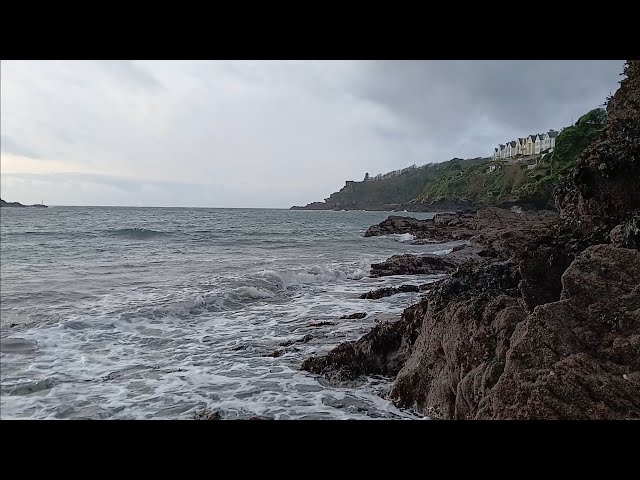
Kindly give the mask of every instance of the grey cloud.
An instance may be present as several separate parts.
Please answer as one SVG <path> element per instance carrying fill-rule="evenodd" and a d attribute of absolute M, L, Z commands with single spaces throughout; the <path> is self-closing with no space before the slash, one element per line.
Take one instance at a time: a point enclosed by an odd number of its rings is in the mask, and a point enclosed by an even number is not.
<path fill-rule="evenodd" d="M 422 134 L 438 135 L 449 140 L 460 135 L 468 123 L 478 125 L 480 117 L 484 116 L 493 124 L 527 133 L 554 127 L 559 128 L 569 121 L 572 114 L 583 113 L 603 102 L 609 92 L 617 88 L 618 73 L 622 70 L 623 61 L 391 61 L 371 63 L 368 67 L 370 71 L 356 87 L 356 94 L 383 105 L 391 111 L 421 125 L 427 130 Z"/>
<path fill-rule="evenodd" d="M 58 195 L 73 203 L 103 202 L 111 194 L 111 203 L 136 201 L 151 204 L 284 207 L 320 200 L 341 187 L 345 179 L 360 179 L 366 171 L 373 175 L 411 165 L 492 154 L 494 145 L 525 134 L 566 126 L 573 119 L 604 102 L 607 95 L 617 89 L 623 61 L 192 61 L 2 62 L 2 151 L 41 158 L 44 172 L 48 158 L 67 164 L 77 175 L 30 177 L 3 183 L 9 193 L 25 187 L 32 181 L 45 182 L 52 198 Z M 84 189 L 72 189 L 73 181 Z"/>
<path fill-rule="evenodd" d="M 115 77 L 116 81 L 120 80 L 132 87 L 143 89 L 164 89 L 163 85 L 157 78 L 142 67 L 136 65 L 134 61 L 128 60 L 106 60 L 97 62 L 105 71 Z"/>
<path fill-rule="evenodd" d="M 0 151 L 11 154 L 33 158 L 39 158 L 39 154 L 33 148 L 25 146 L 25 145 L 15 141 L 9 136 L 3 133 L 0 136 Z"/>

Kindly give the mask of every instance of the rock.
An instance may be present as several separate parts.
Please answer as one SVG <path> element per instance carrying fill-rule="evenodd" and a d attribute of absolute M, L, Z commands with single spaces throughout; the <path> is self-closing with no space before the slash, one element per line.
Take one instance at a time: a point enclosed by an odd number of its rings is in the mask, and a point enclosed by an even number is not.
<path fill-rule="evenodd" d="M 302 338 L 295 340 L 291 340 L 283 342 L 279 344 L 280 346 L 287 347 L 292 345 L 296 343 L 306 343 L 313 339 L 314 338 L 311 334 L 307 334 L 302 337 Z"/>
<path fill-rule="evenodd" d="M 348 315 L 344 315 L 339 318 L 341 319 L 362 319 L 366 317 L 368 313 L 364 312 L 360 312 L 362 313 L 355 313 Z"/>
<path fill-rule="evenodd" d="M 335 325 L 335 322 L 325 321 L 320 321 L 318 322 L 311 322 L 307 324 L 307 327 L 319 327 L 326 326 Z"/>
<path fill-rule="evenodd" d="M 640 249 L 640 213 L 637 212 L 634 216 L 625 222 L 614 227 L 610 232 L 609 236 L 611 243 L 618 247 L 627 248 Z"/>
<path fill-rule="evenodd" d="M 414 292 L 418 292 L 422 289 L 424 289 L 431 284 L 424 284 L 420 286 L 416 285 L 403 284 L 398 287 L 386 287 L 379 289 L 369 291 L 360 295 L 359 298 L 364 299 L 378 299 L 400 293 Z"/>
<path fill-rule="evenodd" d="M 194 419 L 199 420 L 221 420 L 222 416 L 220 412 L 207 409 L 203 409 L 203 410 L 194 414 Z"/>
<path fill-rule="evenodd" d="M 371 265 L 370 276 L 375 277 L 398 275 L 436 274 L 449 273 L 453 271 L 458 267 L 456 262 L 448 260 L 444 256 L 430 255 L 424 255 L 420 256 L 416 255 L 406 254 L 404 255 L 397 255 L 393 256 L 381 263 Z"/>
<path fill-rule="evenodd" d="M 610 101 L 607 108 L 607 123 L 599 138 L 580 155 L 571 174 L 562 180 L 554 190 L 554 197 L 564 221 L 578 230 L 591 230 L 595 227 L 602 226 L 608 231 L 626 219 L 632 211 L 640 210 L 640 60 L 629 60 L 625 67 L 626 78 L 621 81 L 621 85 Z"/>
<path fill-rule="evenodd" d="M 281 356 L 286 352 L 282 349 L 276 349 L 271 353 L 266 355 L 266 356 L 276 358 Z"/>
<path fill-rule="evenodd" d="M 511 348 L 507 353 L 505 370 L 478 413 L 477 418 L 613 419 L 640 419 L 640 252 L 608 245 L 599 245 L 587 248 L 567 269 L 562 278 L 563 288 L 561 301 L 539 306 L 526 320 L 517 326 L 511 340 Z"/>
<path fill-rule="evenodd" d="M 393 376 L 398 372 L 408 357 L 418 332 L 422 319 L 422 314 L 427 304 L 422 302 L 405 309 L 400 320 L 393 321 L 383 320 L 376 324 L 370 332 L 355 342 L 344 342 L 326 355 L 318 357 L 312 357 L 304 361 L 301 367 L 304 370 L 321 375 L 335 385 L 352 385 L 364 375 L 376 374 Z"/>
<path fill-rule="evenodd" d="M 640 252 L 638 248 L 638 220 L 640 205 L 640 59 L 627 62 L 625 79 L 609 104 L 607 125 L 597 140 L 581 155 L 572 173 L 561 180 L 553 193 L 559 213 L 518 211 L 492 208 L 478 210 L 474 217 L 442 215 L 430 222 L 415 223 L 392 217 L 369 229 L 368 234 L 410 233 L 425 239 L 465 238 L 478 247 L 466 260 L 454 261 L 449 253 L 445 258 L 452 275 L 406 311 L 398 322 L 381 322 L 356 342 L 346 342 L 322 357 L 308 359 L 302 367 L 338 383 L 351 382 L 370 374 L 397 375 L 388 396 L 396 404 L 435 418 L 454 419 L 640 419 Z M 426 270 L 437 261 L 396 256 L 372 269 L 372 273 L 395 274 Z"/>

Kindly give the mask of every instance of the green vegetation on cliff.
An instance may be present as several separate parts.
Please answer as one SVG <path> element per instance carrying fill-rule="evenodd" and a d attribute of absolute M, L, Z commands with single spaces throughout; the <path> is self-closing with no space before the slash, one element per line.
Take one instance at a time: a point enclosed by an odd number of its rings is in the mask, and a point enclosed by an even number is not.
<path fill-rule="evenodd" d="M 358 209 L 369 210 L 378 209 L 382 210 L 389 209 L 405 204 L 420 194 L 425 185 L 443 176 L 458 173 L 471 166 L 484 163 L 487 159 L 460 159 L 456 158 L 446 162 L 424 165 L 419 167 L 414 165 L 410 167 L 374 177 L 364 176 L 365 180 L 360 182 L 348 181 L 340 191 L 333 194 L 323 202 L 316 202 L 303 207 L 292 207 L 294 208 L 317 209 Z"/>
<path fill-rule="evenodd" d="M 542 155 L 531 169 L 522 163 L 517 163 L 490 171 L 490 165 L 495 163 L 486 158 L 462 159 L 457 158 L 446 162 L 410 167 L 374 177 L 367 174 L 362 182 L 348 181 L 339 192 L 335 192 L 323 202 L 315 202 L 303 207 L 291 207 L 297 209 L 391 210 L 397 208 L 405 208 L 415 210 L 426 210 L 451 207 L 462 204 L 475 204 L 479 206 L 518 204 L 541 208 L 546 208 L 551 200 L 553 189 L 562 175 L 572 169 L 578 156 L 593 142 L 605 126 L 607 118 L 606 109 L 597 108 L 580 117 L 576 123 L 562 130 L 557 137 L 553 153 Z"/>
<path fill-rule="evenodd" d="M 413 201 L 417 203 L 431 203 L 445 200 L 472 202 L 481 205 L 490 205 L 510 203 L 528 204 L 541 208 L 545 207 L 552 197 L 553 188 L 561 176 L 574 166 L 576 159 L 597 136 L 606 124 L 606 111 L 600 107 L 584 115 L 573 125 L 562 130 L 556 140 L 554 152 L 541 157 L 537 165 L 532 170 L 519 163 L 489 172 L 490 161 L 475 165 L 458 172 L 452 172 L 426 184 L 422 193 Z"/>

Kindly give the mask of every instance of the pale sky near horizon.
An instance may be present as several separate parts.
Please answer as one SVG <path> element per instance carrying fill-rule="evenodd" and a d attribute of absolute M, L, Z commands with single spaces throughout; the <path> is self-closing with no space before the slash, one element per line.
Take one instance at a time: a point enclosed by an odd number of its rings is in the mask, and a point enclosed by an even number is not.
<path fill-rule="evenodd" d="M 288 207 L 322 200 L 351 180 L 362 180 L 366 172 L 374 175 L 416 164 L 491 155 L 496 144 L 553 128 L 558 130 L 604 102 L 618 87 L 624 61 L 107 61 L 4 61 L 0 61 L 0 149 L 1 197 L 7 201 L 70 205 L 188 206 L 209 207 Z"/>

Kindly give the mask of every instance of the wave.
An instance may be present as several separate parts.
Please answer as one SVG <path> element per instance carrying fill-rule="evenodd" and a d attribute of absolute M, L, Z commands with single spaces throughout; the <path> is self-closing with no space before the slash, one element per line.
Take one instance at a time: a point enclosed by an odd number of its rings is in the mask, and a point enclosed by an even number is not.
<path fill-rule="evenodd" d="M 156 231 L 151 229 L 139 228 L 127 228 L 110 231 L 115 236 L 142 240 L 167 235 L 167 232 Z"/>
<path fill-rule="evenodd" d="M 265 289 L 261 289 L 253 286 L 243 286 L 235 289 L 231 292 L 232 296 L 236 298 L 241 301 L 247 299 L 260 299 L 271 298 L 277 295 L 273 292 Z"/>
<path fill-rule="evenodd" d="M 415 235 L 413 235 L 409 233 L 406 233 L 402 234 L 393 234 L 393 237 L 398 241 L 402 243 L 414 240 L 416 238 Z"/>

